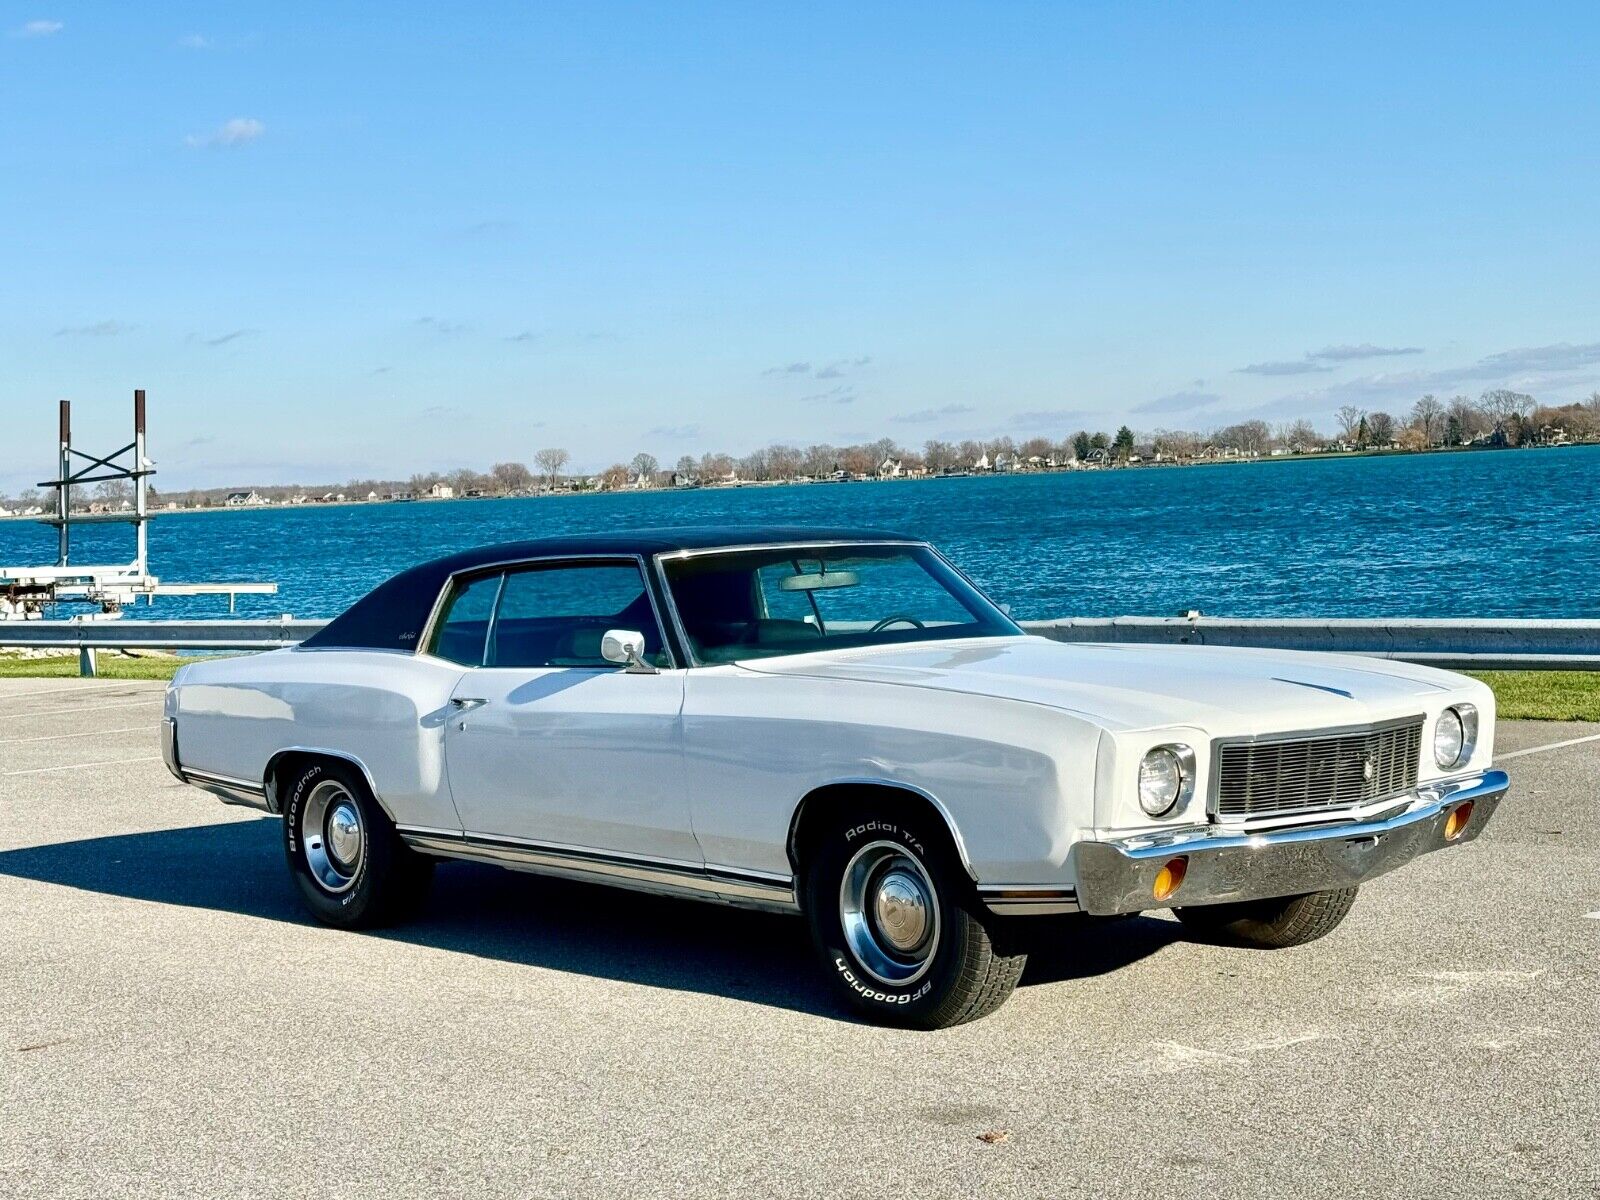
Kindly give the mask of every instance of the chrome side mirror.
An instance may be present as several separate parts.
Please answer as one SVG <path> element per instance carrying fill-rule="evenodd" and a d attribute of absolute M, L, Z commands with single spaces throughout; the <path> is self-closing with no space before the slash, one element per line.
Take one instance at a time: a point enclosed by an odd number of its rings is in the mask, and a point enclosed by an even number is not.
<path fill-rule="evenodd" d="M 603 636 L 601 642 L 601 656 L 608 662 L 624 666 L 628 673 L 653 674 L 658 673 L 658 669 L 644 660 L 645 640 L 642 633 L 629 630 L 608 630 Z"/>

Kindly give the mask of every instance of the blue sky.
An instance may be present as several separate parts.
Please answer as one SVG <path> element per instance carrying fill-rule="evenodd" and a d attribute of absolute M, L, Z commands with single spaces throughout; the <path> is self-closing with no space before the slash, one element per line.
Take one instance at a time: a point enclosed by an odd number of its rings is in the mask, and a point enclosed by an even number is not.
<path fill-rule="evenodd" d="M 122 434 L 132 387 L 146 387 L 163 486 L 330 480 L 530 458 L 541 445 L 567 446 L 578 466 L 766 443 L 1068 433 L 1081 425 L 1208 428 L 1245 416 L 1329 418 L 1341 403 L 1400 410 L 1426 390 L 1446 395 L 1509 383 L 1559 401 L 1600 388 L 1600 91 L 1594 86 L 1600 7 L 1572 5 L 991 4 L 985 5 L 0 4 L 0 493 L 48 473 L 57 397 L 73 398 L 84 437 Z"/>

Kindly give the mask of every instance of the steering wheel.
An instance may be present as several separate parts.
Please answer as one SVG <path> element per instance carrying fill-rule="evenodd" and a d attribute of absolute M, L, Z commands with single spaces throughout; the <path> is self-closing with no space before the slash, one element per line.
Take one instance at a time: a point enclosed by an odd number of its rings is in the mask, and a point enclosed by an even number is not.
<path fill-rule="evenodd" d="M 925 629 L 924 623 L 909 614 L 899 613 L 883 618 L 872 626 L 869 633 L 877 633 L 896 623 L 904 622 L 919 629 Z"/>

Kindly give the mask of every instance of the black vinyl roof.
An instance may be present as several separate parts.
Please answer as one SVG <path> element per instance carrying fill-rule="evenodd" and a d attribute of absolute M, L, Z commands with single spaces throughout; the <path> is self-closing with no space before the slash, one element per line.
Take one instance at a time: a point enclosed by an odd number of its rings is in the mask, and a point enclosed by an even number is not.
<path fill-rule="evenodd" d="M 684 550 L 701 550 L 731 547 L 834 542 L 861 543 L 922 540 L 895 533 L 870 529 L 769 526 L 695 526 L 541 538 L 480 546 L 408 568 L 376 587 L 301 645 L 309 648 L 416 649 L 437 597 L 449 576 L 479 567 L 538 558 L 593 555 L 650 556 Z"/>

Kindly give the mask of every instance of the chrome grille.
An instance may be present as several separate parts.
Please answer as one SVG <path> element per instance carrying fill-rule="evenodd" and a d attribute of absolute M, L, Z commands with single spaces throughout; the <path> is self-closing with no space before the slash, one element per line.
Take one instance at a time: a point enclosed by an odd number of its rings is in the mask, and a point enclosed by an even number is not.
<path fill-rule="evenodd" d="M 1219 817 L 1239 819 L 1276 814 L 1291 814 L 1364 805 L 1404 793 L 1416 786 L 1423 720 L 1420 716 L 1355 730 L 1253 741 L 1219 742 L 1215 749 L 1213 810 Z"/>

